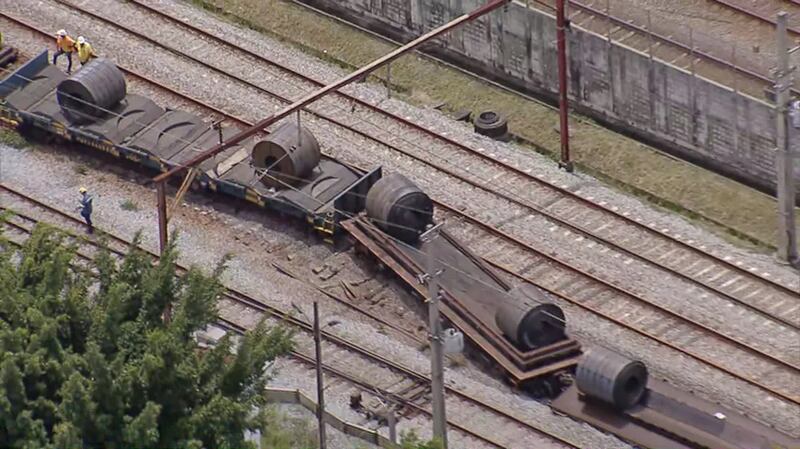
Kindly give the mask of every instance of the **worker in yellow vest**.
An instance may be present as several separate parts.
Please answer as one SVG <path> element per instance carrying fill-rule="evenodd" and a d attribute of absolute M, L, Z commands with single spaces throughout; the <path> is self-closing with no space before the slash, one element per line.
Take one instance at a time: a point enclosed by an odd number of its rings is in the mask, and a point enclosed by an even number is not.
<path fill-rule="evenodd" d="M 65 53 L 68 61 L 67 75 L 71 73 L 72 63 L 72 54 L 75 50 L 75 43 L 73 39 L 67 35 L 65 30 L 61 29 L 56 33 L 57 39 L 56 43 L 57 45 L 57 50 L 53 58 L 53 64 L 56 65 L 59 56 Z"/>
<path fill-rule="evenodd" d="M 92 59 L 98 57 L 89 43 L 82 35 L 77 38 L 77 50 L 79 59 L 81 66 L 85 65 Z"/>

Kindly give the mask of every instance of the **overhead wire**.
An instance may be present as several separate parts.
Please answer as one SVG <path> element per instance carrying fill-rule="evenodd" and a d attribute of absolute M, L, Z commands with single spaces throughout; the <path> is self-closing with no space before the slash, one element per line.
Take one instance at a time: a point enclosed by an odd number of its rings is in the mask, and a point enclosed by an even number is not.
<path fill-rule="evenodd" d="M 279 162 L 285 155 L 266 169 L 257 168 L 253 167 L 257 175 L 256 180 L 262 177 L 266 176 L 270 178 L 275 182 L 308 198 L 322 206 L 326 204 L 325 203 L 301 190 L 269 174 L 269 170 Z M 495 291 L 502 294 L 507 294 L 508 292 L 496 286 L 493 286 L 480 279 L 472 277 L 470 274 L 454 267 L 442 260 L 436 260 L 440 265 L 453 270 L 462 275 L 470 277 L 473 280 L 481 283 Z M 67 94 L 61 94 L 66 96 L 80 104 L 92 107 L 105 113 L 113 117 L 123 118 L 124 116 L 107 108 L 103 108 L 95 105 L 79 97 Z M 394 223 L 371 217 L 372 221 L 378 223 L 393 227 L 410 231 L 417 231 L 417 229 L 409 227 L 401 223 Z M 424 255 L 422 251 L 386 233 L 397 244 L 404 246 L 411 251 L 415 251 Z M 134 122 L 143 127 L 136 135 L 140 135 L 153 126 L 154 122 L 147 123 L 134 119 Z M 173 132 L 172 137 L 188 146 L 192 144 L 195 140 L 188 140 L 178 136 Z M 427 214 L 427 211 L 400 205 L 396 207 L 407 209 L 417 213 Z M 332 207 L 332 210 L 339 213 L 343 216 L 354 218 L 354 215 L 346 211 L 340 210 Z M 85 115 L 85 113 L 77 109 L 66 107 L 60 105 L 65 111 Z M 15 73 L 12 75 L 19 77 L 28 82 L 34 81 L 34 80 Z M 284 174 L 280 175 L 285 178 L 295 178 L 296 182 L 305 180 Z M 366 195 L 351 192 L 351 194 L 365 198 Z M 330 133 L 333 131 L 328 131 L 323 128 L 323 133 Z M 195 151 L 203 151 L 199 148 L 191 148 Z M 565 320 L 561 320 L 557 317 L 553 316 L 554 319 L 558 319 L 566 324 Z M 49 94 L 41 97 L 40 101 L 45 99 Z M 8 72 L 8 69 L 0 69 L 0 70 Z M 168 132 L 163 134 L 168 136 Z M 261 174 L 257 174 L 260 170 Z"/>
<path fill-rule="evenodd" d="M 483 280 L 475 277 L 441 259 L 436 259 L 437 263 L 444 268 L 452 270 L 457 273 L 483 285 L 491 290 L 504 295 L 508 295 L 507 291 L 494 285 L 487 283 Z M 399 245 L 409 250 L 428 257 L 424 251 L 390 235 L 389 238 Z M 122 115 L 109 109 L 98 107 L 74 96 L 68 96 L 81 103 L 86 104 L 95 108 L 101 110 L 105 113 L 115 117 L 122 117 Z M 276 181 L 302 195 L 304 195 L 323 205 L 321 201 L 290 185 L 280 180 L 276 179 Z M 487 179 L 466 170 L 462 170 L 460 166 L 450 164 L 446 159 L 430 152 L 435 157 L 442 160 L 447 164 L 478 178 L 485 181 Z M 179 136 L 172 136 L 177 141 L 184 143 L 192 151 L 202 151 L 203 149 L 191 146 L 194 141 L 190 141 Z M 140 133 L 149 128 L 154 123 L 145 123 L 134 119 L 134 123 L 141 124 L 143 128 Z M 368 120 L 357 117 L 357 120 L 370 124 L 381 130 L 380 126 Z M 400 136 L 400 139 L 415 147 L 422 149 L 419 145 Z M 278 161 L 267 169 L 262 169 L 261 177 L 266 175 L 271 177 L 268 173 L 272 166 L 276 165 Z M 383 224 L 397 226 L 395 227 L 410 229 L 399 223 L 389 223 L 387 222 Z M 566 319 L 555 316 L 548 313 L 550 317 L 566 324 Z M 336 210 L 344 216 L 351 217 L 354 216 L 346 211 Z M 513 197 L 517 197 L 515 193 L 508 191 L 503 185 L 499 186 Z M 18 74 L 13 75 L 22 78 L 29 83 L 33 79 L 26 78 Z M 322 127 L 323 133 L 329 134 L 333 132 Z M 524 282 L 532 285 L 538 288 L 538 286 L 526 279 Z M 541 304 L 542 302 L 534 298 L 528 298 L 535 302 Z M 9 69 L 0 69 L 5 72 L 9 72 Z M 337 107 L 338 110 L 346 111 L 343 108 Z M 427 213 L 427 211 L 423 211 L 415 210 L 418 212 Z M 338 139 L 343 136 L 337 135 Z M 377 223 L 379 220 L 372 219 Z M 80 111 L 74 110 L 74 112 L 82 112 Z M 282 174 L 283 177 L 287 176 Z"/>
<path fill-rule="evenodd" d="M 316 202 L 321 206 L 326 205 L 322 201 L 279 179 L 269 175 L 269 170 L 281 160 L 278 160 L 269 167 L 263 169 L 255 168 L 257 176 L 256 179 L 266 176 L 272 179 L 286 188 L 294 191 Z M 501 294 L 508 295 L 507 291 L 495 285 L 490 284 L 440 259 L 435 261 L 442 266 L 483 285 L 491 290 Z M 78 97 L 67 95 L 69 97 L 79 103 L 93 107 L 115 117 L 123 117 L 122 115 L 106 108 L 102 108 L 88 102 Z M 413 252 L 427 256 L 424 251 L 409 244 L 388 234 L 387 234 L 395 243 L 400 245 Z M 408 227 L 401 223 L 395 223 L 383 221 L 377 218 L 371 217 L 371 221 L 400 229 L 412 231 L 417 231 L 416 229 Z M 134 122 L 144 127 L 137 135 L 150 128 L 155 123 L 145 123 L 134 119 Z M 195 142 L 173 135 L 172 137 L 188 146 Z M 397 205 L 397 207 L 408 209 L 418 213 L 422 213 L 427 214 L 427 211 L 417 209 L 401 205 Z M 355 216 L 349 212 L 332 208 L 335 211 L 346 217 L 352 218 Z M 400 139 L 408 143 L 421 149 L 416 143 L 407 140 L 401 137 Z M 552 318 L 562 322 L 566 325 L 566 320 L 556 316 L 551 316 Z M 18 74 L 13 75 L 18 76 L 24 80 L 29 82 L 34 80 L 22 76 Z M 332 131 L 322 128 L 323 132 L 327 134 L 332 133 Z M 366 197 L 366 195 L 351 192 L 350 194 Z M 285 178 L 293 178 L 285 174 L 280 175 Z M 535 302 L 541 304 L 541 302 L 533 298 L 529 298 Z M 192 148 L 193 151 L 203 151 L 199 148 Z M 83 113 L 82 111 L 76 110 L 72 110 L 72 112 Z M 526 280 L 525 282 L 537 287 L 536 285 Z M 371 124 L 376 125 L 364 119 L 359 119 Z M 300 182 L 303 178 L 295 178 Z M 351 139 L 346 139 L 353 143 Z M 7 69 L 1 69 L 7 72 Z M 257 175 L 260 170 L 261 174 Z"/>
<path fill-rule="evenodd" d="M 415 142 L 410 141 L 403 136 L 395 133 L 390 133 L 378 124 L 366 118 L 358 116 L 352 116 L 355 110 L 355 106 L 350 110 L 352 118 L 358 121 L 373 126 L 381 134 L 396 139 L 398 139 L 427 154 L 439 160 L 444 164 L 454 169 L 463 174 L 466 173 L 486 183 L 491 181 L 477 174 L 472 173 L 460 166 L 453 164 L 447 159 L 436 154 L 421 146 Z M 497 180 L 491 180 L 494 187 L 499 187 L 508 196 L 517 202 L 526 203 L 527 201 L 509 189 L 504 185 L 495 181 Z M 283 103 L 291 102 L 291 100 L 260 86 L 255 86 L 259 89 Z M 292 86 L 304 93 L 301 86 L 301 82 L 290 79 L 279 79 L 284 84 Z M 363 138 L 376 140 L 379 145 L 384 145 L 391 149 L 403 151 L 384 141 L 378 141 L 374 136 L 368 135 Z M 310 108 L 304 108 L 307 112 L 317 116 L 321 119 L 331 121 L 332 119 L 310 109 Z M 164 44 L 160 44 L 166 49 L 183 57 L 189 57 L 178 50 L 174 49 Z M 333 104 L 333 108 L 344 113 L 348 112 L 346 108 Z M 337 133 L 334 137 L 338 139 L 343 138 L 351 143 L 357 143 L 352 140 Z M 233 76 L 220 69 L 208 63 L 211 67 L 229 76 Z M 332 132 L 323 127 L 320 127 L 324 134 L 329 135 Z M 539 213 L 543 213 L 534 206 L 525 204 L 526 207 L 531 207 Z M 479 185 L 478 187 L 492 193 L 485 185 Z M 174 165 L 185 168 L 191 168 L 179 163 Z M 191 148 L 192 151 L 198 152 L 203 150 L 196 148 Z M 334 95 L 344 95 L 343 93 L 336 91 Z M 471 183 L 466 180 L 458 180 L 461 182 Z M 498 164 L 498 162 L 489 162 L 489 164 Z M 431 165 L 429 162 L 423 160 L 422 162 Z M 332 97 L 324 97 L 329 100 Z M 415 158 L 412 156 L 404 155 L 404 156 Z M 588 237 L 593 237 L 587 234 Z M 460 149 L 457 151 L 464 151 Z"/>
<path fill-rule="evenodd" d="M 480 179 L 485 181 L 485 178 L 480 177 L 480 176 L 470 172 L 470 175 L 475 176 Z M 358 118 L 360 120 L 369 123 L 376 126 L 379 126 L 367 120 Z M 192 143 L 183 139 L 175 139 L 187 143 L 187 146 Z M 191 151 L 203 151 L 200 149 L 192 146 Z M 406 141 L 418 148 L 421 148 L 414 143 Z M 433 156 L 439 158 L 446 161 L 447 160 L 436 155 Z M 269 171 L 269 168 L 262 171 L 266 173 Z M 511 193 L 510 196 L 516 197 L 516 194 Z M 406 243 L 398 240 L 398 243 L 404 244 Z M 304 192 L 298 190 L 299 193 L 304 194 Z M 113 114 L 113 111 L 105 111 Z M 481 281 L 478 279 L 473 279 L 479 282 Z M 501 186 L 502 187 L 505 191 L 505 186 Z M 341 107 L 337 109 L 343 110 Z M 183 166 L 184 168 L 188 168 L 187 166 Z M 402 141 L 406 139 L 401 138 Z M 343 210 L 339 212 L 344 212 Z M 120 116 L 116 114 L 114 115 Z"/>

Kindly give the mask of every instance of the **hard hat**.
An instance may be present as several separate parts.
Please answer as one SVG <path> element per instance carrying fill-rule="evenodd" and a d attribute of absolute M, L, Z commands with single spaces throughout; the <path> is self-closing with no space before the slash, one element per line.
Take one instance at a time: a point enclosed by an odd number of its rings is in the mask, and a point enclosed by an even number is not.
<path fill-rule="evenodd" d="M 85 44 L 86 41 L 84 37 L 83 36 L 79 36 L 77 39 L 77 43 L 82 45 Z"/>
<path fill-rule="evenodd" d="M 84 187 L 80 187 L 79 190 L 80 193 L 86 193 L 87 191 L 88 190 Z"/>
<path fill-rule="evenodd" d="M 61 37 L 67 36 L 65 35 L 67 34 L 66 31 L 64 29 L 61 29 L 57 31 L 57 35 Z"/>

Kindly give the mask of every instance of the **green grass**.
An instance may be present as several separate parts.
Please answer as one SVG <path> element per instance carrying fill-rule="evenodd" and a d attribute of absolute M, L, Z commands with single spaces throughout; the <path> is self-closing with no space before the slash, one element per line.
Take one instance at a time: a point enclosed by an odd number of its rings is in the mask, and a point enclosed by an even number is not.
<path fill-rule="evenodd" d="M 129 199 L 125 199 L 120 205 L 120 206 L 123 210 L 130 211 L 135 211 L 139 210 L 138 204 Z"/>
<path fill-rule="evenodd" d="M 659 206 L 677 212 L 738 244 L 747 243 L 766 249 L 775 245 L 776 200 L 729 179 L 664 154 L 636 141 L 596 125 L 590 120 L 575 116 L 572 125 L 572 152 L 577 167 L 601 179 L 620 190 L 631 193 Z M 447 66 L 415 54 L 402 58 L 392 63 L 392 83 L 397 97 L 422 107 L 445 102 L 447 111 L 495 109 L 509 116 L 509 126 L 513 133 L 534 144 L 527 148 L 555 158 L 559 151 L 558 114 L 552 108 L 491 85 Z M 225 17 L 229 20 L 295 46 L 322 59 L 348 69 L 361 66 L 393 50 L 394 45 L 339 22 L 317 14 L 293 3 L 279 0 L 191 0 L 194 4 Z M 376 75 L 383 76 L 385 72 L 379 70 Z"/>
<path fill-rule="evenodd" d="M 28 141 L 20 134 L 16 131 L 11 129 L 5 128 L 0 128 L 0 143 L 16 148 L 21 149 L 26 149 L 29 145 Z"/>

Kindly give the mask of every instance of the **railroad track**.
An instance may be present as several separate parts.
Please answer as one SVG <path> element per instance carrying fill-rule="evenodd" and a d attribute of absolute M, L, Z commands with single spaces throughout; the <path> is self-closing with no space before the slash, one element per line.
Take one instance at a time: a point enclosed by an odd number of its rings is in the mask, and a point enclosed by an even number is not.
<path fill-rule="evenodd" d="M 354 387 L 388 402 L 398 409 L 401 416 L 431 415 L 429 403 L 430 379 L 426 374 L 416 371 L 349 340 L 323 330 L 324 369 L 327 375 L 342 380 L 326 390 L 331 397 L 345 397 Z M 448 404 L 448 425 L 469 438 L 497 448 L 512 447 L 516 441 L 529 441 L 534 436 L 547 447 L 580 448 L 578 444 L 516 417 L 511 414 L 452 387 L 446 387 L 446 397 Z M 221 327 L 239 333 L 249 328 L 263 316 L 269 318 L 272 324 L 283 323 L 300 332 L 295 336 L 296 349 L 289 355 L 293 363 L 305 365 L 309 378 L 313 378 L 314 354 L 312 325 L 285 311 L 235 289 L 227 286 L 218 306 L 220 313 L 218 319 Z M 81 220 L 0 183 L 0 195 L 9 195 L 29 205 L 48 219 L 44 220 L 14 209 L 3 224 L 17 232 L 29 234 L 37 223 L 61 224 L 72 237 L 79 235 L 84 226 Z M 482 418 L 494 420 L 501 431 L 488 435 L 470 430 L 464 423 L 469 422 L 479 412 Z M 117 257 L 122 258 L 132 243 L 114 234 L 99 230 L 98 235 L 109 238 L 108 248 Z M 89 260 L 100 246 L 95 240 L 77 237 L 75 241 L 81 244 L 80 259 Z M 178 265 L 179 274 L 185 273 L 187 269 Z M 157 259 L 157 254 L 139 248 Z M 8 210 L 0 206 L 0 211 Z"/>
<path fill-rule="evenodd" d="M 640 222 L 624 214 L 580 196 L 566 189 L 541 179 L 520 168 L 416 124 L 405 118 L 389 112 L 377 106 L 347 94 L 340 94 L 345 100 L 376 113 L 443 144 L 461 151 L 461 159 L 477 157 L 497 168 L 508 171 L 516 177 L 515 182 L 531 181 L 562 196 L 556 199 L 574 201 L 577 207 L 585 207 L 604 213 L 600 220 L 594 219 L 588 222 L 575 224 L 578 230 L 582 224 L 590 226 L 601 220 L 615 219 L 615 223 L 606 227 L 610 229 L 621 229 L 621 234 L 629 235 L 631 227 L 649 232 L 649 237 L 658 237 L 664 242 L 658 242 L 662 251 L 673 251 L 686 250 L 717 265 L 721 269 L 729 270 L 731 274 L 773 284 L 780 293 L 794 294 L 800 286 L 781 283 L 766 279 L 764 275 L 740 267 L 663 231 Z M 362 119 L 355 125 L 333 117 L 334 112 L 313 114 L 362 137 L 384 145 L 395 151 L 416 159 L 461 180 L 480 188 L 486 188 L 486 179 L 472 179 L 452 168 L 463 165 L 460 161 L 446 165 L 425 160 L 408 149 L 400 148 L 399 144 L 409 144 L 415 150 L 420 150 L 419 146 L 393 137 L 386 129 Z M 202 29 L 193 26 L 137 0 L 132 0 L 130 3 L 156 14 L 160 18 L 190 30 L 191 34 L 215 41 L 258 62 L 280 70 L 305 83 L 309 86 L 292 83 L 298 87 L 297 93 L 304 93 L 308 88 L 319 87 L 322 83 L 287 67 L 278 64 L 253 52 L 230 43 Z M 224 70 L 127 27 L 123 27 L 112 20 L 88 11 L 80 11 L 108 25 L 123 29 L 124 31 L 201 65 L 211 70 L 286 103 L 291 99 Z M 524 205 L 562 225 L 569 226 L 568 217 L 573 215 L 574 209 L 558 215 L 534 204 L 534 199 L 525 198 Z M 629 247 L 617 243 L 618 250 L 627 251 L 631 257 L 638 257 L 641 244 Z M 751 293 L 750 286 L 743 287 L 737 280 L 736 285 L 726 285 L 744 295 Z M 516 197 L 502 192 L 494 192 L 510 201 L 522 202 L 523 198 Z M 700 265 L 696 259 L 681 257 L 682 263 L 695 266 Z M 78 10 L 70 0 L 52 0 Z M 717 279 L 719 285 L 723 285 L 731 279 L 727 275 Z M 708 287 L 725 294 L 724 287 L 718 287 L 710 283 Z M 608 237 L 604 243 L 615 245 L 614 239 Z M 357 127 L 371 124 L 371 129 L 365 130 Z M 650 257 L 649 261 L 661 267 L 665 264 L 656 262 Z M 553 198 L 548 198 L 542 203 L 553 203 Z M 707 271 L 716 274 L 716 266 Z M 690 274 L 678 273 L 685 278 Z M 493 171 L 485 176 L 497 175 Z M 664 244 L 674 245 L 665 249 Z M 345 108 L 339 108 L 338 112 L 343 112 Z M 625 224 L 630 228 L 619 228 Z M 783 318 L 772 316 L 779 320 Z"/>
<path fill-rule="evenodd" d="M 649 25 L 646 18 L 622 14 L 616 14 L 607 10 L 608 2 L 591 0 L 569 0 L 570 18 L 571 22 L 581 27 L 610 38 L 614 41 L 647 53 L 651 52 L 655 57 L 720 82 L 734 89 L 747 91 L 749 94 L 760 97 L 766 88 L 771 87 L 774 83 L 768 71 L 771 61 L 760 61 L 757 65 L 750 62 L 745 55 L 738 55 L 731 49 L 722 54 L 720 48 L 714 49 L 686 41 L 686 30 L 677 30 L 673 33 L 657 29 L 659 25 L 657 18 Z M 732 10 L 741 0 L 708 0 Z M 554 8 L 555 0 L 537 0 L 530 5 L 538 8 L 537 3 L 546 6 L 551 12 Z M 750 11 L 740 6 L 738 10 Z M 748 55 L 752 59 L 756 55 Z"/>
<path fill-rule="evenodd" d="M 609 319 L 616 320 L 617 324 L 619 324 L 626 328 L 630 328 L 638 332 L 648 336 L 656 341 L 662 342 L 665 341 L 664 338 L 659 337 L 659 336 L 647 331 L 642 331 L 642 329 L 630 325 L 620 321 L 607 313 L 600 310 L 598 306 L 587 306 L 590 307 L 586 310 L 591 310 L 599 315 Z M 739 370 L 731 370 L 730 368 L 726 368 L 722 370 L 729 374 L 749 382 L 750 383 L 763 388 L 779 397 L 781 397 L 790 401 L 796 403 L 796 399 L 789 395 L 787 399 L 787 393 L 782 393 L 779 391 L 775 391 L 769 386 L 765 387 L 751 377 L 745 376 L 743 377 L 735 373 Z M 671 347 L 685 353 L 686 353 L 693 357 L 719 369 L 721 365 L 722 366 L 733 364 L 729 361 L 722 363 L 716 362 L 711 360 L 707 357 L 697 357 L 697 351 L 689 350 L 683 348 L 679 345 L 673 344 Z M 539 180 L 539 185 L 558 192 L 563 194 L 567 198 L 573 199 L 579 202 L 582 200 L 586 202 L 586 204 L 592 205 L 595 204 L 588 200 L 585 200 L 579 196 L 575 195 L 569 196 L 570 192 L 564 189 L 562 189 L 556 186 L 548 185 L 544 181 Z M 636 229 L 643 229 L 654 233 L 658 235 L 669 235 L 662 232 L 645 226 L 643 227 L 637 224 L 635 220 L 630 220 L 631 225 L 640 226 Z M 504 166 L 513 168 L 513 166 L 504 163 L 495 159 L 491 156 L 484 155 L 484 160 L 490 159 L 490 161 L 499 165 L 505 164 Z M 763 356 L 766 360 L 773 359 L 777 365 L 781 365 L 781 361 L 777 359 L 766 354 Z M 723 265 L 727 264 L 733 268 L 737 268 L 736 265 L 728 263 L 721 259 L 717 259 L 719 263 Z M 601 284 L 601 287 L 612 290 L 617 290 L 618 292 L 619 289 L 612 286 L 606 285 Z M 609 209 L 605 209 L 597 205 L 595 209 L 601 211 L 606 211 L 613 212 Z M 475 153 L 475 151 L 465 146 L 461 146 L 462 149 L 471 151 L 476 154 L 482 154 L 479 152 Z M 568 292 L 564 292 L 562 288 L 562 290 L 556 290 L 557 293 L 561 293 L 563 297 L 565 295 L 569 296 Z M 628 219 L 622 214 L 615 214 L 619 217 L 625 217 L 620 219 L 624 221 Z M 737 345 L 736 341 L 729 338 L 726 339 L 731 341 L 730 342 L 731 345 Z M 754 278 L 759 279 L 766 283 L 771 281 L 755 276 Z M 700 254 L 708 254 L 700 250 L 701 249 L 693 248 Z M 650 307 L 657 308 L 657 306 L 653 305 L 652 306 L 652 302 L 645 302 L 642 304 L 650 304 Z M 519 172 L 520 176 L 523 176 L 524 170 L 515 169 Z M 788 365 L 790 365 L 789 369 L 794 369 L 794 364 L 790 362 Z M 747 270 L 738 269 L 742 274 L 747 273 Z M 456 146 L 460 144 L 454 142 L 449 144 L 452 146 Z M 669 311 L 662 310 L 661 313 L 665 313 L 668 315 L 670 315 Z M 623 295 L 630 299 L 630 298 L 636 297 L 632 295 Z M 780 288 L 781 284 L 775 283 L 776 288 Z M 411 154 L 408 150 L 404 150 L 406 155 Z M 538 178 L 531 177 L 531 180 L 537 180 Z M 225 73 L 223 70 L 215 69 L 220 72 Z M 448 139 L 444 137 L 440 137 L 441 140 Z M 681 243 L 680 240 L 675 239 L 676 242 Z M 603 220 L 608 220 L 608 217 L 604 217 Z M 690 322 L 687 325 L 695 326 Z M 210 67 L 210 65 L 200 62 L 203 64 Z M 399 151 L 399 149 L 395 148 L 394 151 Z M 525 276 L 521 274 L 517 273 L 519 276 Z M 709 253 L 708 257 L 713 257 Z M 784 286 L 783 287 L 788 290 L 788 287 Z M 724 340 L 727 338 L 720 337 Z M 230 74 L 226 74 L 226 76 L 230 76 Z M 538 281 L 534 283 L 540 284 Z M 175 51 L 179 54 L 181 52 Z M 243 80 L 244 83 L 248 82 Z M 651 245 L 649 242 L 647 245 Z M 264 90 L 266 89 L 258 88 Z M 495 194 L 498 192 L 494 192 Z M 721 263 L 725 262 L 725 264 Z"/>
<path fill-rule="evenodd" d="M 769 273 L 763 274 L 744 268 L 680 239 L 666 231 L 650 226 L 613 209 L 594 202 L 567 189 L 546 181 L 517 166 L 421 126 L 352 95 L 340 94 L 343 99 L 389 119 L 453 150 L 458 159 L 448 158 L 450 163 L 443 162 L 444 157 L 435 158 L 417 144 L 394 137 L 382 127 L 363 118 L 354 124 L 334 117 L 335 112 L 314 114 L 323 119 L 432 167 L 474 187 L 489 189 L 503 199 L 526 208 L 576 232 L 581 233 L 631 257 L 650 263 L 684 280 L 697 283 L 726 298 L 794 328 L 800 325 L 800 320 L 768 308 L 786 298 L 779 296 L 775 298 L 771 294 L 796 296 L 800 286 L 768 279 Z M 322 86 L 321 82 L 229 42 L 207 31 L 187 23 L 138 0 L 131 0 L 130 3 L 169 22 L 222 45 L 226 48 L 286 73 L 304 83 L 297 93 L 305 93 L 307 89 Z M 114 26 L 183 57 L 187 57 L 224 76 L 228 77 L 286 103 L 291 99 L 231 73 L 126 27 L 121 27 L 107 18 L 87 11 L 81 11 L 106 24 Z M 531 181 L 544 189 L 525 196 L 508 192 L 510 188 L 497 190 L 487 183 L 498 178 L 498 172 L 515 177 L 497 185 L 519 186 Z M 591 230 L 604 222 L 601 236 Z M 73 2 L 66 0 L 52 0 L 73 8 Z M 630 238 L 637 232 L 647 234 L 645 239 Z M 574 219 L 575 214 L 591 214 L 580 221 Z M 482 165 L 476 166 L 471 160 L 481 159 Z M 468 173 L 456 167 L 469 167 L 472 172 Z M 760 293 L 756 302 L 750 299 L 756 292 Z M 359 126 L 371 124 L 371 129 L 364 129 Z M 474 171 L 480 168 L 485 171 L 476 175 Z"/>
<path fill-rule="evenodd" d="M 575 306 L 591 312 L 629 329 L 764 390 L 790 403 L 800 405 L 800 399 L 794 387 L 800 375 L 800 366 L 790 347 L 779 354 L 754 345 L 663 307 L 632 292 L 604 281 L 589 271 L 576 269 L 559 261 L 547 253 L 504 233 L 500 234 L 475 216 L 468 216 L 437 201 L 436 206 L 453 215 L 448 230 L 462 240 L 472 242 L 472 249 L 491 265 L 520 280 L 534 284 L 555 296 L 567 306 Z M 470 223 L 466 226 L 457 222 L 465 218 Z"/>
<path fill-rule="evenodd" d="M 763 310 L 741 299 L 742 296 L 751 296 L 758 289 L 764 304 L 780 303 L 780 298 L 776 301 L 758 285 L 744 285 L 740 283 L 742 276 L 749 279 L 758 278 L 760 283 L 772 282 L 755 273 L 744 269 L 692 246 L 666 233 L 640 223 L 608 208 L 604 208 L 567 190 L 545 182 L 518 168 L 416 125 L 403 118 L 389 113 L 375 106 L 345 94 L 347 100 L 384 115 L 404 125 L 421 131 L 432 138 L 443 142 L 464 152 L 462 158 L 477 155 L 486 161 L 510 172 L 519 177 L 519 181 L 533 181 L 561 195 L 558 201 L 571 200 L 577 203 L 574 207 L 588 206 L 605 214 L 575 226 L 564 217 L 574 216 L 575 211 L 571 208 L 558 215 L 539 207 L 529 197 L 522 201 L 501 192 L 494 192 L 505 199 L 523 205 L 563 225 L 591 236 L 589 229 L 597 222 L 607 222 L 609 218 L 617 220 L 604 228 L 608 231 L 616 231 L 614 238 L 602 238 L 602 242 L 632 257 L 642 259 L 642 241 L 635 241 L 627 246 L 614 242 L 631 237 L 631 228 L 645 229 L 662 240 L 656 247 L 648 246 L 645 254 L 654 253 L 646 260 L 670 271 L 684 279 L 693 281 L 691 273 L 681 272 L 681 269 L 691 268 L 715 278 L 716 285 L 709 281 L 706 286 L 731 300 L 765 313 L 767 317 L 797 327 L 797 322 L 790 322 L 784 317 Z M 231 44 L 203 30 L 181 21 L 138 1 L 133 1 L 135 5 L 157 14 L 161 18 L 188 29 L 194 34 L 217 41 L 235 51 L 239 51 L 249 57 L 284 71 L 304 82 L 318 86 L 322 84 L 288 68 L 279 65 L 254 53 Z M 285 102 L 289 99 L 200 60 L 128 28 L 124 30 L 153 44 L 165 48 L 183 57 L 187 57 L 224 76 L 231 77 L 244 84 Z M 414 158 L 473 186 L 487 188 L 485 179 L 473 180 L 442 164 L 433 164 L 422 156 L 384 141 L 380 142 L 393 150 Z M 322 114 L 317 115 L 360 136 L 378 142 L 374 135 Z M 671 258 L 664 263 L 654 259 L 662 257 L 664 253 L 678 257 L 680 264 L 674 269 L 667 264 L 677 261 Z M 790 287 L 773 282 L 780 293 L 794 294 Z M 107 18 L 89 13 L 92 17 L 110 25 L 116 24 Z M 370 129 L 382 139 L 391 137 L 380 130 Z M 695 259 L 674 252 L 688 250 L 694 253 Z M 63 4 L 73 6 L 70 1 L 56 0 Z M 717 266 L 707 267 L 706 261 L 712 261 Z M 719 276 L 719 268 L 730 271 Z M 727 293 L 724 289 L 735 290 L 737 295 Z M 553 199 L 548 197 L 544 202 L 553 204 Z M 460 161 L 450 166 L 463 166 Z M 537 191 L 535 197 L 541 197 Z M 647 246 L 652 242 L 647 240 Z M 703 257 L 698 261 L 697 256 Z"/>
<path fill-rule="evenodd" d="M 740 0 L 708 0 L 713 3 L 741 14 L 767 25 L 775 26 L 778 12 L 783 11 L 788 13 L 790 19 L 800 19 L 800 3 L 796 0 L 760 0 L 756 1 Z M 795 26 L 790 23 L 788 27 L 788 31 L 796 35 L 800 35 L 800 27 Z"/>

